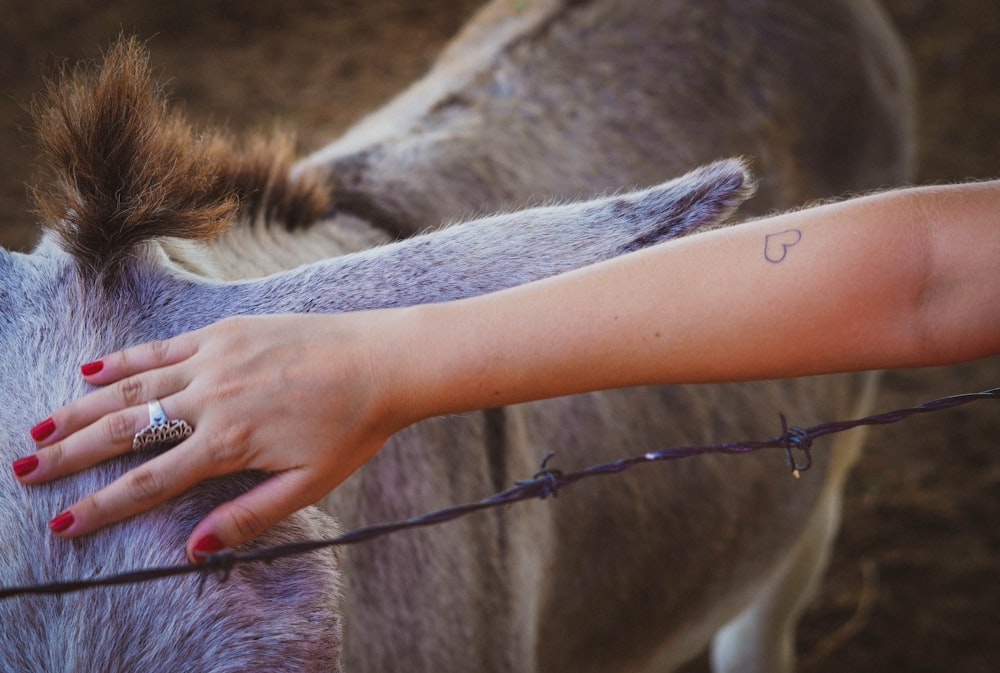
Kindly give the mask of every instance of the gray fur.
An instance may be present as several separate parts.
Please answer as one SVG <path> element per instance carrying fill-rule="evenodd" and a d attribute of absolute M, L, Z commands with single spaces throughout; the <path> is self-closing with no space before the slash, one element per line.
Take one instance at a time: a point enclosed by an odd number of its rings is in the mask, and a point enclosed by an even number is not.
<path fill-rule="evenodd" d="M 7 461 L 33 451 L 26 429 L 54 408 L 87 391 L 75 367 L 111 349 L 184 331 L 234 313 L 353 310 L 467 296 L 549 275 L 723 220 L 748 192 L 743 165 L 729 161 L 661 187 L 576 203 L 564 201 L 654 184 L 721 156 L 751 156 L 761 184 L 748 212 L 797 206 L 809 200 L 906 181 L 911 160 L 908 70 L 901 48 L 876 7 L 861 0 L 783 0 L 706 3 L 603 0 L 517 3 L 492 2 L 455 41 L 427 77 L 341 139 L 297 165 L 296 172 L 324 173 L 333 183 L 335 214 L 307 231 L 291 233 L 257 222 L 233 229 L 215 242 L 149 241 L 128 258 L 115 286 L 99 285 L 48 235 L 31 256 L 0 252 L 0 450 Z M 817 579 L 837 526 L 840 487 L 860 444 L 855 434 L 816 446 L 817 466 L 797 482 L 788 477 L 780 454 L 693 459 L 578 487 L 554 500 L 520 506 L 330 554 L 247 568 L 223 584 L 208 581 L 198 599 L 194 580 L 182 579 L 72 595 L 0 602 L 0 671 L 348 671 L 667 671 L 715 639 L 717 671 L 790 671 L 795 620 Z M 871 398 L 866 377 L 828 377 L 730 386 L 670 387 L 615 391 L 424 422 L 402 432 L 323 504 L 346 528 L 478 498 L 533 472 L 545 451 L 557 450 L 556 466 L 567 469 L 668 445 L 773 436 L 779 410 L 801 425 L 858 413 Z M 71 543 L 48 534 L 45 521 L 63 507 L 121 474 L 135 461 L 126 457 L 39 488 L 3 480 L 0 582 L 7 586 L 182 561 L 184 540 L 197 518 L 220 500 L 252 483 L 254 475 L 214 481 L 156 510 Z M 331 534 L 332 517 L 310 507 L 270 530 L 258 544 Z M 441 225 L 499 211 L 505 214 L 440 229 Z M 527 212 L 512 208 L 556 200 L 560 203 Z"/>

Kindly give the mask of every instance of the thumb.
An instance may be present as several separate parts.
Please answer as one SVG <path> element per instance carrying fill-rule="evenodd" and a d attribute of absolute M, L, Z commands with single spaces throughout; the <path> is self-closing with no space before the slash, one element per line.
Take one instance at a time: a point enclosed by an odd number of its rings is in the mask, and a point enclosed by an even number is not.
<path fill-rule="evenodd" d="M 309 496 L 311 492 L 301 471 L 294 470 L 276 473 L 242 495 L 217 507 L 195 526 L 188 538 L 186 552 L 192 562 L 203 562 L 206 556 L 224 549 L 230 549 L 252 540 L 276 523 L 318 499 Z"/>

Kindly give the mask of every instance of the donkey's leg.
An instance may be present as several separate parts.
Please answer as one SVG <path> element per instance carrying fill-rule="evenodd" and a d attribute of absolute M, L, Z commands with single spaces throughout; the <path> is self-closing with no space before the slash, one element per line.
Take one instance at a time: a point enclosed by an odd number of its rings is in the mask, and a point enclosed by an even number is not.
<path fill-rule="evenodd" d="M 791 673 L 795 667 L 795 632 L 799 618 L 813 596 L 827 567 L 833 544 L 840 524 L 844 482 L 861 450 L 865 435 L 865 427 L 836 435 L 830 449 L 833 462 L 808 525 L 798 543 L 761 592 L 746 609 L 717 632 L 711 647 L 712 670 L 716 673 Z M 869 413 L 877 389 L 878 373 L 868 373 L 851 416 L 856 417 Z"/>
<path fill-rule="evenodd" d="M 746 609 L 722 628 L 712 641 L 712 670 L 716 673 L 788 673 L 795 670 L 795 630 L 800 617 L 815 593 L 826 570 L 840 523 L 844 480 L 861 451 L 865 433 L 863 427 L 838 435 L 830 450 L 835 459 L 809 523 L 795 548 L 760 593 Z"/>
<path fill-rule="evenodd" d="M 713 640 L 711 650 L 712 670 L 716 673 L 791 673 L 794 669 L 795 657 L 794 644 L 795 630 L 799 617 L 813 595 L 825 570 L 838 525 L 840 504 L 839 492 L 827 492 L 815 511 L 809 526 L 799 544 L 770 582 L 750 606 L 718 632 Z"/>

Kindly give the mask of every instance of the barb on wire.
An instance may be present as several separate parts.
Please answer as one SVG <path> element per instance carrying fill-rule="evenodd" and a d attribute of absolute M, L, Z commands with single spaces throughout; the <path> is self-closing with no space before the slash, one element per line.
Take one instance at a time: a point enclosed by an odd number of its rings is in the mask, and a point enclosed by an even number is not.
<path fill-rule="evenodd" d="M 852 420 L 830 422 L 806 428 L 788 427 L 786 419 L 781 415 L 782 434 L 768 440 L 724 443 L 715 445 L 671 447 L 590 467 L 577 472 L 565 473 L 547 466 L 554 453 L 546 453 L 539 470 L 531 479 L 516 481 L 515 485 L 477 502 L 450 507 L 400 521 L 381 523 L 353 530 L 334 538 L 278 545 L 240 553 L 229 550 L 207 555 L 202 563 L 145 568 L 106 576 L 16 587 L 0 587 L 0 600 L 22 595 L 64 594 L 92 588 L 144 582 L 186 574 L 217 574 L 223 582 L 236 565 L 304 554 L 326 548 L 359 543 L 404 530 L 441 524 L 482 510 L 531 499 L 543 499 L 578 481 L 596 476 L 618 473 L 640 464 L 665 461 L 705 454 L 738 454 L 773 448 L 784 450 L 793 475 L 797 476 L 812 465 L 811 446 L 815 439 L 861 426 L 895 423 L 916 414 L 933 412 L 979 400 L 1000 398 L 1000 388 L 941 398 L 908 408 Z M 797 465 L 792 450 L 798 449 L 806 458 L 805 465 Z"/>

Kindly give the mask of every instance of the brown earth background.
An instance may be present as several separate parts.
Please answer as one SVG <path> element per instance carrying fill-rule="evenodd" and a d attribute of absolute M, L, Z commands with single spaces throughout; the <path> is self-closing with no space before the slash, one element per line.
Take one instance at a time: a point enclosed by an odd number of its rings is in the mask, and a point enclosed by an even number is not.
<path fill-rule="evenodd" d="M 96 57 L 121 30 L 148 39 L 155 67 L 168 78 L 170 91 L 199 125 L 224 124 L 235 130 L 274 126 L 296 129 L 302 148 L 316 148 L 365 112 L 376 107 L 427 69 L 435 53 L 480 4 L 481 0 L 283 0 L 183 0 L 161 1 L 0 0 L 0 245 L 28 251 L 39 236 L 24 193 L 37 156 L 24 109 L 43 77 L 62 61 Z M 1000 436 L 999 403 L 985 402 L 872 430 L 866 453 L 850 481 L 843 528 L 825 586 L 804 618 L 799 637 L 803 672 L 994 672 L 1000 669 L 1000 528 L 1000 460 L 993 456 Z M 919 183 L 995 177 L 1000 156 L 1000 4 L 994 0 L 886 0 L 886 6 L 914 56 L 919 82 Z M 1000 385 L 1000 358 L 956 367 L 888 373 L 877 407 L 887 411 L 947 394 L 977 391 Z M 688 667 L 693 672 L 707 669 L 704 658 Z"/>

